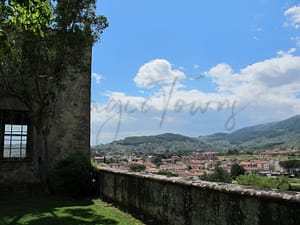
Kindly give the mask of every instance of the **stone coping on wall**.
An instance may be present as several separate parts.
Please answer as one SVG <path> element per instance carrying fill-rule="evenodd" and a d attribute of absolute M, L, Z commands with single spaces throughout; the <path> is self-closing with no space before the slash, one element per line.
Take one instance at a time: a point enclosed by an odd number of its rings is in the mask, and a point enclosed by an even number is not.
<path fill-rule="evenodd" d="M 145 179 L 162 182 L 172 183 L 187 186 L 197 187 L 201 189 L 211 190 L 241 195 L 274 200 L 283 201 L 295 202 L 300 203 L 300 192 L 290 191 L 285 191 L 273 189 L 262 188 L 258 188 L 240 185 L 235 184 L 231 184 L 219 182 L 211 182 L 199 180 L 200 181 L 191 181 L 181 177 L 168 177 L 161 175 L 151 174 L 147 174 L 132 172 L 121 170 L 109 168 L 100 167 L 99 169 L 100 171 L 135 177 Z"/>

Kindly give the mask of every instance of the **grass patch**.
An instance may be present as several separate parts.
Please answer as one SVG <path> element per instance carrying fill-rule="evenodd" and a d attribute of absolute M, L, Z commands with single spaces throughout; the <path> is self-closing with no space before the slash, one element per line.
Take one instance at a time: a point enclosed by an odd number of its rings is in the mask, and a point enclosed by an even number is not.
<path fill-rule="evenodd" d="M 0 224 L 5 225 L 79 225 L 143 225 L 143 223 L 128 214 L 123 212 L 116 208 L 112 207 L 108 204 L 97 199 L 85 200 L 79 200 L 75 199 L 49 196 L 22 197 L 0 196 Z"/>

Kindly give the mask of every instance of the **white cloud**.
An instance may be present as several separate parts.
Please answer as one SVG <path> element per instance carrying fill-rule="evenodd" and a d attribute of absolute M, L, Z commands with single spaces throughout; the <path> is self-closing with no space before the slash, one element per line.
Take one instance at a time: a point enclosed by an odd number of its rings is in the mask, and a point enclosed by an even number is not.
<path fill-rule="evenodd" d="M 186 77 L 184 73 L 180 70 L 172 69 L 172 65 L 167 60 L 163 59 L 155 59 L 145 64 L 139 69 L 138 73 L 134 79 L 134 82 L 140 87 L 151 88 L 159 84 L 169 84 L 175 81 L 175 80 L 179 80 L 184 78 Z"/>
<path fill-rule="evenodd" d="M 229 65 L 225 64 L 220 64 L 212 68 L 205 74 L 212 77 L 218 88 L 219 94 L 223 92 L 228 93 L 236 98 L 241 102 L 248 102 L 255 106 L 263 107 L 263 109 L 276 107 L 280 108 L 288 106 L 292 108 L 294 113 L 300 113 L 296 105 L 300 103 L 296 96 L 296 95 L 300 93 L 300 57 L 287 54 L 282 54 L 281 56 L 265 60 L 248 66 L 235 73 Z"/>
<path fill-rule="evenodd" d="M 243 77 L 239 76 L 236 74 L 234 74 L 234 72 L 230 65 L 223 63 L 221 63 L 211 68 L 208 72 L 204 72 L 203 74 L 212 78 L 213 82 L 217 85 L 217 89 L 219 92 L 223 92 L 232 93 L 232 90 L 241 82 Z"/>
<path fill-rule="evenodd" d="M 284 15 L 288 17 L 288 21 L 286 25 L 294 27 L 295 29 L 299 29 L 300 27 L 300 6 L 294 6 L 288 9 L 284 12 Z"/>
<path fill-rule="evenodd" d="M 294 41 L 297 47 L 300 48 L 300 37 L 291 37 L 291 40 Z"/>
<path fill-rule="evenodd" d="M 92 73 L 92 78 L 94 78 L 96 82 L 96 84 L 100 84 L 100 83 L 103 78 L 102 76 L 96 73 Z"/>
<path fill-rule="evenodd" d="M 296 52 L 297 49 L 296 48 L 292 48 L 287 51 L 280 50 L 276 53 L 280 56 L 290 55 L 293 54 L 295 52 Z"/>
<path fill-rule="evenodd" d="M 280 88 L 285 85 L 292 84 L 300 82 L 300 57 L 289 54 L 295 50 L 291 49 L 290 51 L 280 57 L 277 57 L 269 59 L 250 65 L 245 68 L 241 70 L 241 74 L 246 82 L 250 85 L 261 85 L 265 88 Z"/>

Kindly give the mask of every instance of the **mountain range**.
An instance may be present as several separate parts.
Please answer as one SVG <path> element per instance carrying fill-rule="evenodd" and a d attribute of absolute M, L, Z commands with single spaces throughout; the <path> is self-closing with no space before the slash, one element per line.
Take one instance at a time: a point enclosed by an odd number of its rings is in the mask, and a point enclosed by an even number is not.
<path fill-rule="evenodd" d="M 230 133 L 217 133 L 210 135 L 195 137 L 189 137 L 178 134 L 168 133 L 150 136 L 144 136 L 128 137 L 122 140 L 115 141 L 111 143 L 103 145 L 93 146 L 92 150 L 102 155 L 135 154 L 139 155 L 144 154 L 152 154 L 169 152 L 202 151 L 223 151 L 235 149 L 245 151 L 268 150 L 275 149 L 296 148 L 300 148 L 300 115 L 297 115 L 285 120 L 243 128 Z"/>

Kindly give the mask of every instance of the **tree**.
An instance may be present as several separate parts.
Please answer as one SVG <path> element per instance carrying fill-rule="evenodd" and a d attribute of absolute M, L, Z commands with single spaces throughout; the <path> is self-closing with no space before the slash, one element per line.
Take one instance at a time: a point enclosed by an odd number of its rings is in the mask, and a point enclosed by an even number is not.
<path fill-rule="evenodd" d="M 75 78 L 68 73 L 69 65 L 73 66 L 72 70 L 79 72 L 89 70 L 81 58 L 85 50 L 90 49 L 93 44 L 98 41 L 103 31 L 109 25 L 105 17 L 96 15 L 95 0 L 59 0 L 55 1 L 47 0 L 8 0 L 1 0 L 1 13 L 0 36 L 1 45 L 0 54 L 0 91 L 0 95 L 8 95 L 16 98 L 27 106 L 32 119 L 33 125 L 36 129 L 40 147 L 38 152 L 40 176 L 43 185 L 46 192 L 49 192 L 48 149 L 48 140 L 51 130 L 51 119 L 55 116 L 58 96 L 66 90 L 66 82 Z"/>
<path fill-rule="evenodd" d="M 238 163 L 234 163 L 231 168 L 231 172 L 230 173 L 232 178 L 235 179 L 240 175 L 244 175 L 245 174 L 245 170 L 243 166 L 240 166 Z"/>
<path fill-rule="evenodd" d="M 146 169 L 146 166 L 143 164 L 135 163 L 131 163 L 129 166 L 130 170 L 131 170 L 135 172 L 140 172 Z"/>
<path fill-rule="evenodd" d="M 238 155 L 239 153 L 240 152 L 236 149 L 232 150 L 228 150 L 227 152 L 227 155 Z"/>
<path fill-rule="evenodd" d="M 215 182 L 218 182 L 231 183 L 232 180 L 229 173 L 222 168 L 217 166 L 215 169 L 213 174 L 206 174 L 200 177 L 203 180 Z"/>
<path fill-rule="evenodd" d="M 14 41 L 8 33 L 7 31 L 8 29 L 11 34 L 12 30 L 22 33 L 28 31 L 37 35 L 43 37 L 45 31 L 50 24 L 51 19 L 53 15 L 52 6 L 50 0 L 27 0 L 23 1 L 17 0 L 11 0 L 7 1 L 5 0 L 1 0 L 0 5 L 0 41 L 1 45 L 0 52 L 0 62 L 2 62 L 3 58 L 13 49 L 14 45 Z"/>
<path fill-rule="evenodd" d="M 162 160 L 161 156 L 157 155 L 159 156 L 155 156 L 152 161 L 152 164 L 153 162 L 156 166 L 160 166 L 162 162 Z"/>
<path fill-rule="evenodd" d="M 293 175 L 295 171 L 296 170 L 298 169 L 299 171 L 300 167 L 300 160 L 287 160 L 285 161 L 281 161 L 279 162 L 280 166 L 284 168 L 290 172 L 288 173 Z"/>

